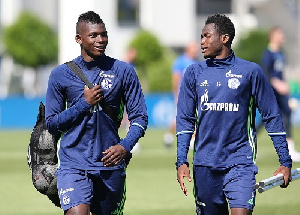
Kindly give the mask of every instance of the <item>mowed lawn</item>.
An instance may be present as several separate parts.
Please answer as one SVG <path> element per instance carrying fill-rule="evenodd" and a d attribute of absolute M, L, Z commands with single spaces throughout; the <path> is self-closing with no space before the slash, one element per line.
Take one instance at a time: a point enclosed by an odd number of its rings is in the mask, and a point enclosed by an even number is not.
<path fill-rule="evenodd" d="M 171 149 L 166 149 L 162 142 L 162 138 L 165 130 L 161 129 L 153 129 L 149 128 L 144 138 L 140 140 L 141 151 L 133 157 L 127 170 L 127 200 L 125 206 L 125 215 L 184 215 L 195 214 L 195 210 L 193 194 L 193 184 L 186 182 L 189 192 L 188 197 L 184 196 L 176 180 L 176 170 L 174 164 L 176 160 L 176 150 L 175 143 Z M 47 215 L 63 214 L 61 210 L 52 204 L 47 197 L 37 192 L 33 186 L 31 180 L 30 172 L 27 165 L 26 156 L 31 131 L 9 130 L 0 130 L 0 199 L 1 205 L 0 210 L 0 214 L 11 215 Z M 278 187 L 261 194 L 257 192 L 256 205 L 254 214 L 261 215 L 280 215 L 284 214 L 293 215 L 300 214 L 300 180 L 291 183 L 287 189 L 282 189 Z M 278 166 L 278 159 L 269 137 L 262 131 L 258 137 L 258 149 L 257 164 L 259 168 L 259 173 L 257 176 L 257 181 L 270 177 Z M 300 152 L 300 128 L 295 128 L 293 134 L 298 145 L 297 147 Z M 300 163 L 295 163 L 293 168 L 300 168 Z M 191 162 L 193 152 L 189 152 L 189 157 Z"/>

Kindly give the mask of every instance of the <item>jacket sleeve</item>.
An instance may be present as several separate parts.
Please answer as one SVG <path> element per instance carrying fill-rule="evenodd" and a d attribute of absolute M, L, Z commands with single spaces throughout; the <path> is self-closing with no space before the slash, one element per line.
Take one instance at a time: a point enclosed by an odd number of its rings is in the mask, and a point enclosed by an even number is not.
<path fill-rule="evenodd" d="M 188 165 L 187 155 L 188 153 L 190 141 L 195 128 L 196 116 L 196 107 L 197 99 L 195 83 L 195 78 L 194 67 L 189 66 L 186 71 L 183 78 L 180 89 L 178 97 L 177 109 L 176 124 L 177 148 L 177 159 L 176 166 L 177 168 L 184 163 Z"/>
<path fill-rule="evenodd" d="M 273 65 L 272 59 L 268 51 L 266 51 L 268 50 L 264 51 L 262 58 L 262 62 L 261 62 L 263 70 L 267 77 L 270 82 L 270 80 L 273 76 L 274 78 L 274 70 L 272 65 Z"/>
<path fill-rule="evenodd" d="M 91 107 L 85 100 L 83 94 L 83 89 L 82 91 L 82 95 L 77 98 L 73 105 L 66 109 L 67 98 L 66 97 L 66 91 L 64 85 L 64 81 L 70 82 L 70 80 L 64 80 L 67 78 L 62 75 L 62 71 L 57 66 L 51 73 L 49 77 L 48 86 L 46 96 L 46 110 L 45 108 L 46 125 L 49 132 L 53 134 L 61 132 L 64 132 L 70 128 L 70 127 L 82 114 L 87 112 Z"/>
<path fill-rule="evenodd" d="M 286 135 L 281 116 L 279 107 L 275 96 L 272 88 L 261 68 L 257 65 L 253 76 L 252 89 L 252 94 L 254 97 L 259 111 L 262 117 L 264 124 L 269 136 L 271 137 L 274 146 L 278 155 L 280 164 L 284 166 L 291 167 L 292 165 L 292 161 L 290 156 L 286 139 Z"/>
<path fill-rule="evenodd" d="M 129 130 L 125 138 L 121 140 L 120 144 L 124 146 L 127 151 L 129 152 L 144 134 L 147 128 L 148 123 L 148 119 L 147 110 L 144 97 L 141 86 L 135 71 L 132 66 L 128 66 L 125 73 L 123 87 L 124 85 L 124 97 L 126 105 L 126 109 L 130 123 Z"/>

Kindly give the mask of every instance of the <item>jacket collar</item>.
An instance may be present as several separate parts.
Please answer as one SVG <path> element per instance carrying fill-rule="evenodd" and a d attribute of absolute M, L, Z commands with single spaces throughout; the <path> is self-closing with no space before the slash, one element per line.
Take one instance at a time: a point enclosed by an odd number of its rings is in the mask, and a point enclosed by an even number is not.
<path fill-rule="evenodd" d="M 231 50 L 231 54 L 227 57 L 222 59 L 207 59 L 206 64 L 207 62 L 207 66 L 212 67 L 226 67 L 230 66 L 235 63 L 235 60 L 236 58 L 233 50 Z"/>

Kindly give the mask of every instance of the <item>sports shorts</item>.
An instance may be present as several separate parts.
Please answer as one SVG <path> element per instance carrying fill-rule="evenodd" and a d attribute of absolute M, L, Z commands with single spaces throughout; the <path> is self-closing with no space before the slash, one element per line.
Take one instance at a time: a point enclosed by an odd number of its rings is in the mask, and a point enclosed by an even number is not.
<path fill-rule="evenodd" d="M 197 215 L 229 215 L 228 206 L 229 203 L 230 208 L 244 208 L 248 209 L 253 210 L 255 203 L 255 195 L 256 193 L 253 187 L 255 184 L 255 175 L 257 174 L 258 170 L 257 166 L 253 164 L 249 165 L 237 165 L 227 169 L 219 169 L 207 167 L 199 166 L 194 166 L 193 170 L 195 199 Z"/>
<path fill-rule="evenodd" d="M 114 170 L 96 170 L 91 171 L 72 169 L 58 169 L 56 175 L 57 173 L 57 180 L 58 192 L 61 204 L 62 209 L 65 211 L 71 208 L 80 204 L 86 204 L 90 205 L 91 212 L 99 215 L 104 214 L 123 214 L 124 205 L 125 201 L 125 182 L 126 174 L 124 168 L 120 169 Z"/>

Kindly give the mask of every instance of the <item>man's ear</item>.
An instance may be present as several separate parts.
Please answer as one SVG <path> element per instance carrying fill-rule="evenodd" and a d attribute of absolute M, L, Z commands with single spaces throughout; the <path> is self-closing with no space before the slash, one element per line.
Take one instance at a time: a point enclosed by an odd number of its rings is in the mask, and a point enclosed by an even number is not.
<path fill-rule="evenodd" d="M 76 42 L 81 45 L 82 44 L 81 35 L 80 34 L 76 34 L 75 39 Z"/>
<path fill-rule="evenodd" d="M 223 34 L 225 35 L 221 35 L 221 41 L 223 44 L 227 44 L 227 43 L 229 40 L 229 35 L 227 34 Z"/>

